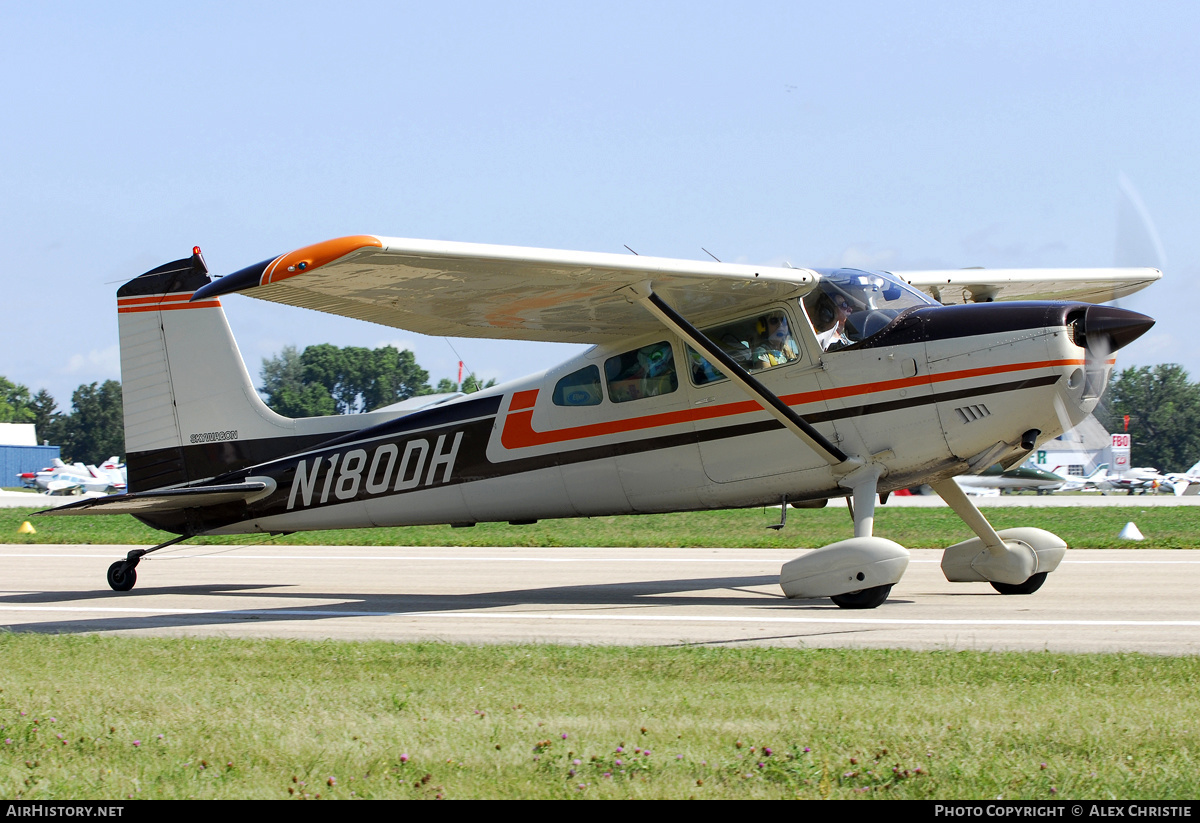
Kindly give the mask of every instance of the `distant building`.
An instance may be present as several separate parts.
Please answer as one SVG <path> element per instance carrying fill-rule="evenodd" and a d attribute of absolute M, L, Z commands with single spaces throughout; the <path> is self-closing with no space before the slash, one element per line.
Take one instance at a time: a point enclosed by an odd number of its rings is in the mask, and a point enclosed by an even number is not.
<path fill-rule="evenodd" d="M 20 474 L 27 472 L 35 472 L 51 465 L 53 459 L 61 457 L 60 447 L 38 445 L 34 424 L 0 423 L 0 487 L 16 487 L 21 485 Z"/>
<path fill-rule="evenodd" d="M 6 423 L 0 423 L 0 445 L 38 446 L 34 424 Z"/>
<path fill-rule="evenodd" d="M 1089 416 L 1076 427 L 1039 447 L 1030 457 L 1037 468 L 1049 471 L 1062 477 L 1083 477 L 1089 475 L 1102 463 L 1112 463 L 1110 449 L 1111 436 L 1094 416 Z"/>

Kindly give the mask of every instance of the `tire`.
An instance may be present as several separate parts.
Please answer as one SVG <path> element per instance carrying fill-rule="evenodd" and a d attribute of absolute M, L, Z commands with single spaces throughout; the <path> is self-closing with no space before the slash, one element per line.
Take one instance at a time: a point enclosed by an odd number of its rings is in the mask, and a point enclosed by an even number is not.
<path fill-rule="evenodd" d="M 830 597 L 839 608 L 849 609 L 874 609 L 885 602 L 892 588 L 892 584 L 888 584 Z"/>
<path fill-rule="evenodd" d="M 1008 595 L 1027 595 L 1036 592 L 1043 584 L 1047 578 L 1048 572 L 1036 573 L 1020 584 L 1008 584 L 996 582 L 991 582 L 992 587 L 1001 594 Z"/>
<path fill-rule="evenodd" d="M 118 561 L 110 566 L 107 573 L 107 580 L 111 588 L 116 591 L 128 591 L 132 589 L 136 582 L 136 570 L 124 561 Z"/>

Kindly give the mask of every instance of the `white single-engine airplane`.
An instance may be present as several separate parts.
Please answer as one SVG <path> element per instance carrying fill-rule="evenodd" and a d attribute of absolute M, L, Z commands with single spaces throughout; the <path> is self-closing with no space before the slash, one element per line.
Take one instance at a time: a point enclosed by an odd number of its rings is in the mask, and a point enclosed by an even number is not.
<path fill-rule="evenodd" d="M 907 549 L 873 534 L 875 501 L 893 490 L 929 483 L 977 535 L 946 550 L 941 568 L 949 580 L 987 582 L 1006 595 L 1032 593 L 1059 564 L 1067 545 L 1050 532 L 1025 527 L 996 532 L 951 478 L 992 464 L 1017 465 L 1040 443 L 1076 425 L 1093 410 L 1111 372 L 1114 353 L 1153 325 L 1143 314 L 1096 304 L 1132 293 L 1162 276 L 1156 269 L 970 270 L 904 273 L 785 268 L 354 235 L 309 246 L 212 281 L 199 251 L 133 279 L 118 290 L 129 493 L 54 508 L 53 514 L 125 513 L 179 536 L 154 548 L 134 550 L 107 570 L 112 589 L 129 590 L 144 555 L 196 535 L 428 524 L 525 523 L 548 518 L 717 509 L 784 503 L 817 508 L 833 497 L 849 498 L 854 536 L 784 563 L 780 583 L 788 598 L 830 597 L 842 608 L 874 608 L 883 602 L 910 562 Z M 256 393 L 225 319 L 218 297 L 236 292 L 427 334 L 596 344 L 559 367 L 424 408 L 306 419 L 285 418 L 267 408 Z"/>

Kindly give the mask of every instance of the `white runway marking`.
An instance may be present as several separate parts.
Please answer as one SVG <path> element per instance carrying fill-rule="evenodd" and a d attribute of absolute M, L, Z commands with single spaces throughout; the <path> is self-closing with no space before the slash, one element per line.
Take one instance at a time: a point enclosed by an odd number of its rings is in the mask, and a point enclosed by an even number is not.
<path fill-rule="evenodd" d="M 764 623 L 771 624 L 840 624 L 895 626 L 1014 626 L 1200 627 L 1200 620 L 1122 620 L 1034 619 L 918 619 L 859 617 L 731 617 L 685 615 L 620 615 L 570 614 L 543 612 L 442 612 L 372 611 L 317 609 L 260 609 L 228 610 L 171 608 L 28 606 L 0 606 L 0 612 L 45 612 L 91 614 L 125 614 L 230 616 L 277 617 L 397 617 L 431 619 L 516 620 L 563 620 L 639 622 L 723 623 L 728 624 Z"/>

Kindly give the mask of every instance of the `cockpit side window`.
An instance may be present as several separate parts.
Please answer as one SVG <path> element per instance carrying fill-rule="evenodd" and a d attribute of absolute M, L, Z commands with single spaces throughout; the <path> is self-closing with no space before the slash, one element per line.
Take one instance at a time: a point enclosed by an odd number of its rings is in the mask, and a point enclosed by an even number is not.
<path fill-rule="evenodd" d="M 817 270 L 821 277 L 818 286 L 802 299 L 803 308 L 810 320 L 823 351 L 832 351 L 860 342 L 878 333 L 888 326 L 901 314 L 912 308 L 938 304 L 923 293 L 909 286 L 890 273 L 865 271 L 854 269 Z"/>
<path fill-rule="evenodd" d="M 702 330 L 703 334 L 715 343 L 736 362 L 748 371 L 755 371 L 787 364 L 800 359 L 800 350 L 791 332 L 788 313 L 777 308 L 762 314 Z M 700 386 L 724 379 L 724 375 L 699 353 L 688 346 L 687 351 L 693 384 Z"/>
<path fill-rule="evenodd" d="M 589 365 L 560 379 L 556 384 L 552 396 L 552 402 L 558 406 L 590 406 L 599 405 L 603 399 L 599 370 L 596 365 Z"/>
<path fill-rule="evenodd" d="M 626 402 L 643 398 L 668 394 L 677 390 L 678 382 L 671 344 L 665 340 L 609 358 L 605 361 L 605 373 L 610 400 L 615 403 Z"/>

